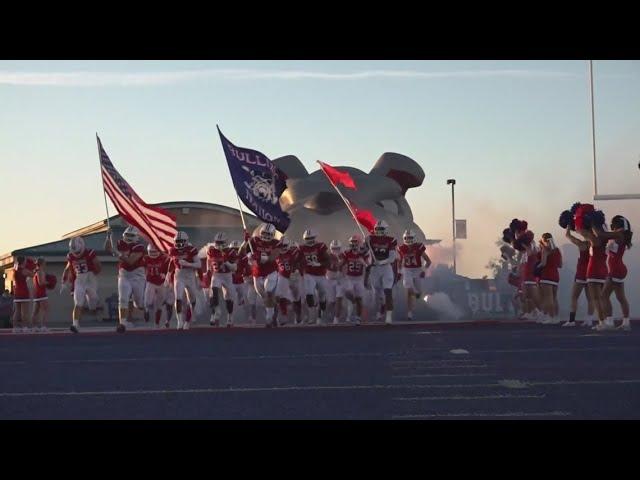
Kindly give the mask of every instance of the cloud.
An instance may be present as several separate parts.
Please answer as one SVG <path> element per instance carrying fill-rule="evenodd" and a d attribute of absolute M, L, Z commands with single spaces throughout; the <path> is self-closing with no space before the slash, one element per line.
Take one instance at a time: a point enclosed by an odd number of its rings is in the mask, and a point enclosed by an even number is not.
<path fill-rule="evenodd" d="M 199 70 L 164 72 L 34 72 L 14 72 L 0 71 L 0 85 L 27 86 L 95 87 L 120 86 L 155 86 L 172 85 L 200 80 L 351 80 L 384 79 L 415 79 L 468 78 L 472 79 L 485 78 L 537 78 L 541 79 L 576 78 L 581 77 L 575 73 L 556 71 L 520 70 L 471 70 L 428 72 L 413 70 L 377 70 L 341 73 L 335 72 L 292 70 L 228 69 L 204 69 Z"/>

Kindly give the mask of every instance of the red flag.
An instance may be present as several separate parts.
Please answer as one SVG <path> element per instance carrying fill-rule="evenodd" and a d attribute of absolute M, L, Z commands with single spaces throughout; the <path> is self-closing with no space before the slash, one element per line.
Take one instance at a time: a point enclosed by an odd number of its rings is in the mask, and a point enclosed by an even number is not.
<path fill-rule="evenodd" d="M 371 211 L 363 209 L 359 209 L 353 202 L 349 202 L 352 209 L 359 223 L 366 228 L 369 233 L 373 233 L 373 228 L 377 221 Z"/>
<path fill-rule="evenodd" d="M 347 188 L 356 189 L 355 183 L 353 179 L 348 172 L 339 170 L 323 162 L 318 161 L 322 169 L 329 179 L 336 185 L 341 184 Z"/>

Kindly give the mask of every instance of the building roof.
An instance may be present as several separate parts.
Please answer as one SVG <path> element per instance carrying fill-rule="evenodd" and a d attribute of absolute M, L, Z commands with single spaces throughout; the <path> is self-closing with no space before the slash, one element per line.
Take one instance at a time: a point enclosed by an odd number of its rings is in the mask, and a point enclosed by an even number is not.
<path fill-rule="evenodd" d="M 154 204 L 167 210 L 176 215 L 179 229 L 186 232 L 189 236 L 192 243 L 200 245 L 210 241 L 217 232 L 225 232 L 231 240 L 242 228 L 239 210 L 222 205 L 203 202 L 187 201 L 174 201 Z M 68 240 L 75 236 L 83 236 L 87 248 L 94 249 L 101 257 L 110 255 L 104 250 L 104 243 L 109 223 L 111 228 L 114 239 L 119 238 L 127 225 L 118 214 L 105 219 L 64 234 L 61 239 L 38 245 L 17 249 L 8 253 L 0 255 L 0 268 L 14 262 L 14 257 L 18 255 L 52 257 L 59 257 L 68 253 Z M 260 220 L 253 215 L 245 212 L 244 216 L 248 227 L 255 228 L 260 224 Z"/>

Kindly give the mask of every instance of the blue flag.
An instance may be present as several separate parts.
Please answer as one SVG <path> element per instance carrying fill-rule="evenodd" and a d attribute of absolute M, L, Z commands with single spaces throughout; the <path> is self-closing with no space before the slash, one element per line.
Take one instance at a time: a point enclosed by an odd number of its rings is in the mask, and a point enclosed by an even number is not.
<path fill-rule="evenodd" d="M 286 175 L 273 164 L 270 159 L 260 152 L 250 149 L 235 146 L 226 138 L 218 127 L 218 130 L 236 192 L 247 208 L 263 221 L 274 225 L 279 232 L 284 233 L 288 227 L 290 222 L 289 215 L 282 211 L 279 202 L 280 195 L 286 188 Z"/>

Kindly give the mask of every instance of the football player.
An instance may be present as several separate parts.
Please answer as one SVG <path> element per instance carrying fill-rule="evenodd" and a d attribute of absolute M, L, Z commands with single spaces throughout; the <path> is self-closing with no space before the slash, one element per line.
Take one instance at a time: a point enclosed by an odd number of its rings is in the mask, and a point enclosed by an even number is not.
<path fill-rule="evenodd" d="M 133 297 L 133 306 L 138 309 L 144 309 L 145 275 L 144 261 L 145 247 L 141 242 L 137 228 L 128 226 L 123 233 L 122 239 L 118 241 L 116 247 L 118 263 L 119 324 L 116 330 L 121 333 L 128 328 L 132 328 L 133 324 L 128 321 L 131 313 L 129 308 L 130 298 Z M 113 253 L 110 233 L 109 231 L 105 248 L 109 253 Z"/>
<path fill-rule="evenodd" d="M 174 245 L 170 250 L 169 254 L 170 260 L 169 272 L 174 272 L 173 277 L 173 288 L 175 299 L 175 306 L 177 318 L 177 330 L 187 330 L 190 326 L 190 318 L 189 311 L 195 312 L 195 307 L 197 291 L 198 287 L 196 277 L 196 272 L 201 266 L 197 248 L 189 243 L 189 238 L 186 232 L 182 231 L 178 231 L 174 240 Z M 165 281 L 165 285 L 170 285 L 169 280 L 172 276 L 168 275 Z"/>
<path fill-rule="evenodd" d="M 393 304 L 392 289 L 395 278 L 392 265 L 396 258 L 396 253 L 397 243 L 395 239 L 388 235 L 388 224 L 383 220 L 378 220 L 374 226 L 373 234 L 368 237 L 367 242 L 373 254 L 373 261 L 370 268 L 369 279 L 372 286 L 375 292 L 376 304 L 382 293 L 384 296 L 384 305 L 386 313 L 385 324 L 392 324 L 393 310 Z"/>
<path fill-rule="evenodd" d="M 299 289 L 291 286 L 291 276 L 301 268 L 300 263 L 299 252 L 287 237 L 282 237 L 280 241 L 279 252 L 276 261 L 278 272 L 278 279 L 275 294 L 280 310 L 281 315 L 283 319 L 282 324 L 287 323 L 289 304 L 296 302 L 300 307 L 300 296 Z M 296 307 L 296 323 L 300 321 L 298 310 Z"/>
<path fill-rule="evenodd" d="M 86 248 L 83 237 L 75 237 L 70 239 L 69 246 L 69 253 L 67 256 L 67 264 L 63 272 L 62 278 L 73 278 L 73 283 L 72 288 L 73 292 L 74 306 L 72 314 L 72 324 L 69 329 L 74 333 L 79 333 L 79 322 L 83 309 L 87 306 L 89 310 L 96 310 L 98 300 L 97 289 L 97 281 L 96 276 L 101 272 L 101 265 L 94 250 Z M 68 287 L 68 283 L 63 283 L 60 290 L 60 294 Z"/>
<path fill-rule="evenodd" d="M 329 261 L 326 274 L 327 282 L 327 304 L 334 313 L 333 324 L 338 324 L 342 315 L 344 288 L 344 275 L 342 269 L 344 261 L 344 255 L 342 252 L 342 243 L 338 240 L 332 240 L 329 247 L 330 252 L 329 257 Z"/>
<path fill-rule="evenodd" d="M 152 244 L 147 244 L 147 254 L 144 259 L 146 275 L 146 283 L 144 299 L 144 304 L 145 308 L 144 315 L 145 322 L 149 322 L 152 311 L 155 317 L 155 327 L 159 329 L 162 312 L 162 307 L 165 301 L 166 289 L 164 284 L 169 265 L 169 258 L 161 252 Z M 168 320 L 165 325 L 168 329 Z"/>
<path fill-rule="evenodd" d="M 426 252 L 426 247 L 420 242 L 416 241 L 416 236 L 414 231 L 409 229 L 403 233 L 403 244 L 398 247 L 398 252 L 400 259 L 401 265 L 400 269 L 402 277 L 402 283 L 407 292 L 408 320 L 413 320 L 413 312 L 415 305 L 416 299 L 421 297 L 422 291 L 423 281 L 426 275 L 426 270 L 431 266 L 431 261 Z"/>
<path fill-rule="evenodd" d="M 246 256 L 239 258 L 239 250 L 242 244 L 237 240 L 232 240 L 229 245 L 230 252 L 234 254 L 237 260 L 236 270 L 232 272 L 232 280 L 238 307 L 243 306 L 245 303 L 246 296 L 245 275 L 247 275 L 248 262 L 247 261 Z"/>
<path fill-rule="evenodd" d="M 321 324 L 323 312 L 326 310 L 326 300 L 327 284 L 326 273 L 329 262 L 329 253 L 325 243 L 316 241 L 317 237 L 315 231 L 311 229 L 306 229 L 303 234 L 303 244 L 299 248 L 304 264 L 303 278 L 307 304 L 309 311 L 309 316 L 308 323 L 314 323 Z M 317 308 L 315 301 L 316 290 L 319 301 L 319 311 Z"/>
<path fill-rule="evenodd" d="M 252 270 L 253 283 L 255 291 L 262 299 L 264 303 L 266 312 L 265 325 L 267 328 L 275 326 L 275 291 L 277 284 L 277 266 L 275 260 L 278 254 L 279 241 L 275 238 L 276 230 L 274 224 L 264 223 L 260 226 L 259 235 L 251 237 L 248 231 L 245 235 L 245 242 L 240 249 L 239 255 L 242 256 L 246 254 L 247 246 L 251 250 L 248 255 Z"/>
<path fill-rule="evenodd" d="M 215 235 L 213 245 L 210 245 L 207 251 L 207 271 L 211 273 L 211 285 L 210 283 L 211 297 L 210 303 L 211 311 L 211 325 L 218 326 L 221 315 L 221 309 L 219 306 L 220 289 L 222 289 L 223 297 L 228 315 L 227 322 L 227 327 L 231 327 L 233 323 L 233 309 L 236 298 L 236 293 L 232 278 L 233 274 L 237 269 L 238 256 L 236 251 L 229 248 L 227 238 L 225 233 L 221 232 Z"/>
<path fill-rule="evenodd" d="M 368 249 L 362 245 L 362 241 L 359 235 L 353 235 L 349 240 L 349 248 L 344 254 L 342 269 L 345 274 L 345 294 L 346 298 L 355 304 L 355 315 L 353 319 L 355 325 L 360 325 L 363 311 L 362 301 L 366 291 L 365 287 L 364 278 L 365 269 L 370 263 L 370 255 Z"/>

